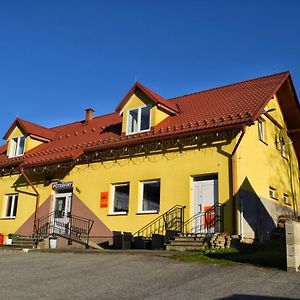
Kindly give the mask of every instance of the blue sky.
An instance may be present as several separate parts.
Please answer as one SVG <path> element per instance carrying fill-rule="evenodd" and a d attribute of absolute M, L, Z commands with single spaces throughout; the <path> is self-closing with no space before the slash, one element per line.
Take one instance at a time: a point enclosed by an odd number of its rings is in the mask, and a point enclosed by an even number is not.
<path fill-rule="evenodd" d="M 96 111 L 96 115 L 112 112 L 134 82 L 136 80 L 167 98 L 287 70 L 291 71 L 296 89 L 300 94 L 300 1 L 284 0 L 236 1 L 228 0 L 210 1 L 140 0 L 98 1 L 86 0 L 11 1 L 0 0 L 0 95 L 1 109 L 0 134 L 4 134 L 16 116 L 48 127 L 83 119 L 85 107 L 93 107 Z"/>

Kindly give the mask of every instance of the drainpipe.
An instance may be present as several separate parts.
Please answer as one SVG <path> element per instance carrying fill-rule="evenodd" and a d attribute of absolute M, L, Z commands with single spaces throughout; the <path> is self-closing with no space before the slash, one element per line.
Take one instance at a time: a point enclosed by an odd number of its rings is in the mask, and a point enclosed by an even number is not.
<path fill-rule="evenodd" d="M 27 182 L 31 187 L 34 191 L 36 195 L 36 203 L 34 217 L 33 233 L 34 233 L 36 228 L 35 227 L 36 221 L 38 217 L 38 209 L 39 205 L 40 195 L 37 190 L 34 186 L 32 182 L 26 174 L 22 166 L 20 169 L 20 171 L 21 173 Z"/>
<path fill-rule="evenodd" d="M 237 191 L 236 184 L 236 180 L 235 163 L 234 156 L 244 136 L 245 132 L 245 126 L 243 126 L 242 129 L 242 133 L 239 138 L 231 154 L 230 158 L 231 178 L 231 186 L 232 196 L 231 194 L 232 200 L 232 219 L 233 233 L 235 234 L 237 231 L 236 209 L 237 205 L 236 204 L 236 195 Z"/>

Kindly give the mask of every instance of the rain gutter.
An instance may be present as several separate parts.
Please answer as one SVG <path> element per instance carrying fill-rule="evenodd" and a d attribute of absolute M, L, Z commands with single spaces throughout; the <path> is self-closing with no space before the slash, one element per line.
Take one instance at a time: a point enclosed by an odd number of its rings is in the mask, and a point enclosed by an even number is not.
<path fill-rule="evenodd" d="M 235 161 L 234 157 L 237 150 L 245 134 L 245 126 L 243 126 L 242 129 L 241 134 L 230 156 L 230 161 L 231 175 L 230 180 L 231 178 L 231 188 L 232 208 L 232 225 L 233 233 L 235 234 L 237 231 L 237 217 L 236 210 L 237 206 L 236 202 L 237 198 L 236 196 L 237 192 L 236 177 L 237 179 L 235 168 Z"/>

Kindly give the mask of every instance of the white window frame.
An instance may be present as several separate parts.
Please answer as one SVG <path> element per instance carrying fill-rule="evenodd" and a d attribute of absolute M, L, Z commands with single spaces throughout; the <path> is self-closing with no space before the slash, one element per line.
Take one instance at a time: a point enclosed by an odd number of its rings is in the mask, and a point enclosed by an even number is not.
<path fill-rule="evenodd" d="M 141 106 L 129 109 L 127 112 L 127 118 L 126 135 L 129 135 L 139 133 L 146 132 L 150 131 L 151 127 L 151 123 L 152 109 L 151 111 L 152 106 L 151 105 L 147 105 L 145 106 Z M 141 130 L 141 112 L 142 108 L 146 108 L 144 107 L 148 107 L 150 108 L 149 115 L 149 128 L 147 129 Z M 136 110 L 138 111 L 137 124 L 137 131 L 130 132 L 130 127 L 131 127 L 129 122 L 130 118 L 130 112 Z"/>
<path fill-rule="evenodd" d="M 10 148 L 10 152 L 9 156 L 10 158 L 17 157 L 24 155 L 25 150 L 25 146 L 26 138 L 25 136 L 17 136 L 19 137 L 14 137 L 11 139 Z M 22 153 L 17 155 L 16 153 L 20 152 L 18 151 L 20 147 L 20 143 L 22 138 L 24 139 L 24 146 L 22 150 Z"/>
<path fill-rule="evenodd" d="M 129 207 L 130 187 L 130 183 L 128 182 L 122 182 L 124 183 L 119 183 L 113 184 L 111 185 L 111 189 L 112 193 L 111 194 L 112 196 L 110 208 L 110 213 L 108 214 L 115 215 L 127 215 L 129 212 Z M 115 198 L 115 187 L 118 186 L 127 186 L 127 184 L 129 188 L 128 201 L 128 212 L 124 211 L 115 212 L 114 210 Z"/>
<path fill-rule="evenodd" d="M 17 214 L 17 210 L 18 208 L 17 206 L 16 209 L 16 213 L 14 216 L 13 213 L 16 200 L 16 197 L 18 200 L 18 194 L 7 194 L 6 196 L 5 194 L 6 202 L 5 200 L 5 205 L 3 209 L 3 218 L 6 219 L 15 219 Z M 11 214 L 9 215 L 7 215 L 9 199 L 9 197 L 12 197 L 11 207 L 10 208 Z M 17 205 L 18 206 L 18 202 Z"/>
<path fill-rule="evenodd" d="M 284 193 L 283 194 L 283 200 L 286 205 L 291 205 L 290 202 L 290 196 L 288 194 Z"/>
<path fill-rule="evenodd" d="M 161 191 L 161 180 L 159 179 L 152 179 L 154 180 L 149 180 L 141 181 L 140 184 L 140 199 L 139 212 L 137 212 L 142 214 L 153 213 L 159 213 L 160 209 L 160 204 L 161 206 L 160 200 L 162 199 L 159 199 L 159 210 L 143 210 L 143 204 L 144 184 L 152 183 L 156 183 L 159 182 L 160 186 L 160 193 Z"/>
<path fill-rule="evenodd" d="M 269 186 L 269 196 L 271 199 L 278 200 L 277 191 L 277 189 L 271 186 Z"/>
<path fill-rule="evenodd" d="M 280 149 L 282 157 L 283 157 L 287 159 L 288 158 L 287 153 L 287 149 L 286 145 L 287 145 L 282 137 L 281 139 L 280 137 Z"/>
<path fill-rule="evenodd" d="M 258 121 L 258 136 L 259 140 L 263 142 L 264 143 L 266 143 L 266 139 L 265 126 L 265 120 L 261 118 L 259 118 Z"/>

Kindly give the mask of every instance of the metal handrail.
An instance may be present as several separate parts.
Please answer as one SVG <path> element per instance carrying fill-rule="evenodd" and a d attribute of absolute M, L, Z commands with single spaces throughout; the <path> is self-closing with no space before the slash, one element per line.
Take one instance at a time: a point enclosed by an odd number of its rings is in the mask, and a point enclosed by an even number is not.
<path fill-rule="evenodd" d="M 134 236 L 150 238 L 153 234 L 160 234 L 165 235 L 167 230 L 171 230 L 180 231 L 180 233 L 183 229 L 184 219 L 184 212 L 185 206 L 179 205 L 175 205 L 170 209 L 147 224 L 140 229 L 132 235 Z"/>
<path fill-rule="evenodd" d="M 45 238 L 51 235 L 55 235 L 63 237 L 85 245 L 88 247 L 89 241 L 89 237 L 94 221 L 89 219 L 67 213 L 61 212 L 59 217 L 56 217 L 57 212 L 54 211 L 47 215 L 40 218 L 35 221 L 35 230 L 34 234 L 36 241 L 36 246 L 40 240 Z"/>
<path fill-rule="evenodd" d="M 223 232 L 224 228 L 223 208 L 224 204 L 217 203 L 212 206 L 205 212 L 199 212 L 187 220 L 183 225 L 183 233 L 205 233 L 203 234 L 210 233 Z"/>

